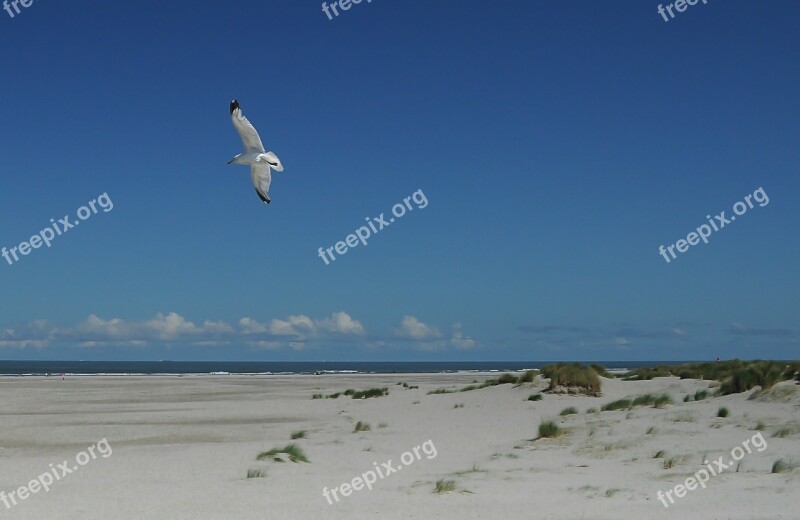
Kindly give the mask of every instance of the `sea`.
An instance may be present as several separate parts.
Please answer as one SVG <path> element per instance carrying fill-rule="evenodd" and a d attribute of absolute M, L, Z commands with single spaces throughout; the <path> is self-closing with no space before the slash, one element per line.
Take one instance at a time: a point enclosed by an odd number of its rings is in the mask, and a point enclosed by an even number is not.
<path fill-rule="evenodd" d="M 554 362 L 532 362 L 528 361 L 510 362 L 350 362 L 275 362 L 191 361 L 5 361 L 0 361 L 0 376 L 79 375 L 116 376 L 137 375 L 166 376 L 177 375 L 282 375 L 305 374 L 365 374 L 510 372 L 541 368 Z M 584 362 L 584 364 L 598 363 L 611 372 L 621 373 L 631 369 L 659 365 L 675 365 L 687 363 L 687 361 L 614 361 L 592 362 Z"/>

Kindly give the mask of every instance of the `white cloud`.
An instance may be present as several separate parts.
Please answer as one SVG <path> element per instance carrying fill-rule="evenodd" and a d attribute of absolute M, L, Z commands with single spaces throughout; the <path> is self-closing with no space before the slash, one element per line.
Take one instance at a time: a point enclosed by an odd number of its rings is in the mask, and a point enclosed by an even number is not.
<path fill-rule="evenodd" d="M 0 329 L 0 348 L 44 348 L 50 345 L 75 345 L 85 347 L 144 347 L 155 344 L 198 346 L 243 346 L 255 349 L 288 349 L 299 350 L 346 342 L 350 346 L 372 349 L 390 348 L 394 345 L 403 348 L 431 350 L 466 349 L 474 347 L 477 341 L 464 333 L 460 322 L 454 324 L 450 335 L 444 334 L 435 326 L 427 324 L 410 315 L 404 316 L 398 328 L 394 329 L 391 336 L 370 336 L 362 323 L 345 311 L 337 311 L 326 317 L 315 319 L 303 314 L 261 321 L 248 317 L 244 317 L 232 323 L 210 320 L 195 322 L 175 312 L 159 313 L 152 318 L 140 321 L 129 321 L 117 317 L 107 318 L 92 314 L 79 323 L 69 326 L 60 326 L 45 320 L 35 320 L 23 326 Z"/>
<path fill-rule="evenodd" d="M 302 315 L 289 316 L 287 320 L 283 320 L 273 319 L 269 328 L 270 333 L 276 335 L 281 336 L 285 335 L 296 336 L 313 335 L 316 331 L 316 326 L 313 320 L 307 316 Z"/>
<path fill-rule="evenodd" d="M 345 312 L 340 311 L 335 313 L 329 318 L 318 322 L 319 328 L 338 334 L 353 335 L 361 335 L 365 334 L 365 330 L 363 326 L 359 321 L 355 320 Z"/>
<path fill-rule="evenodd" d="M 451 344 L 457 348 L 466 349 L 474 347 L 477 344 L 473 338 L 464 336 L 462 330 L 462 323 L 457 323 L 453 325 L 453 334 L 451 338 Z"/>
<path fill-rule="evenodd" d="M 245 317 L 240 320 L 238 324 L 240 329 L 242 333 L 247 334 L 253 334 L 264 333 L 268 331 L 268 327 L 264 324 L 258 322 L 248 317 Z"/>
<path fill-rule="evenodd" d="M 441 337 L 441 332 L 435 327 L 430 326 L 420 321 L 416 317 L 405 315 L 400 326 L 395 332 L 398 337 L 421 341 L 435 339 Z"/>

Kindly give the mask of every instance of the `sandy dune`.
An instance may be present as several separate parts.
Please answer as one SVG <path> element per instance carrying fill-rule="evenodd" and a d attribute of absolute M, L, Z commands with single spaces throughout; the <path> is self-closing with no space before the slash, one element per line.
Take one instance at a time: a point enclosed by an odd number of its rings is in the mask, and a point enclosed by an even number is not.
<path fill-rule="evenodd" d="M 504 385 L 466 392 L 427 395 L 436 388 L 458 389 L 489 374 L 394 375 L 126 377 L 0 378 L 0 490 L 8 494 L 66 460 L 74 467 L 77 454 L 105 437 L 114 452 L 109 458 L 97 457 L 53 484 L 49 492 L 38 491 L 8 510 L 0 500 L 0 517 L 24 519 L 348 519 L 490 519 L 503 518 L 570 519 L 671 518 L 724 519 L 799 519 L 800 470 L 771 474 L 774 461 L 800 462 L 800 387 L 786 382 L 751 400 L 753 392 L 684 403 L 684 396 L 709 387 L 708 382 L 665 378 L 634 383 L 603 379 L 603 398 L 547 395 L 535 402 L 526 399 L 546 387 L 542 381 L 520 386 Z M 766 448 L 746 454 L 739 463 L 665 508 L 655 494 L 668 491 L 718 457 L 731 458 L 731 450 L 754 436 L 760 421 Z M 423 453 L 402 469 L 329 505 L 322 488 L 335 488 L 390 460 L 398 466 L 402 454 L 430 440 L 436 456 Z M 616 399 L 646 394 L 669 394 L 676 403 L 660 409 L 642 407 L 627 411 L 586 412 Z M 307 463 L 255 461 L 260 452 L 296 441 L 311 462 Z M 312 399 L 313 394 L 388 386 L 389 396 L 369 399 Z M 568 434 L 554 439 L 533 440 L 543 419 L 554 419 Z M 436 480 L 454 480 L 455 492 L 434 494 Z M 357 420 L 371 424 L 371 431 L 352 433 Z M 290 441 L 292 431 L 307 430 L 307 438 Z M 246 478 L 249 469 L 265 471 L 264 478 Z M 579 413 L 562 418 L 558 413 L 572 405 Z M 716 416 L 722 405 L 731 412 L 725 419 Z M 407 390 L 397 382 L 420 386 Z"/>

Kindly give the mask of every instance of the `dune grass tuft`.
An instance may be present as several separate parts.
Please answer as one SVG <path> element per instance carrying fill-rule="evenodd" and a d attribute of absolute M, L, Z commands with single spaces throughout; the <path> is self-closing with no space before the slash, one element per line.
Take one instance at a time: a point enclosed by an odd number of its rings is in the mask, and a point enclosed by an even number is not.
<path fill-rule="evenodd" d="M 381 397 L 385 396 L 389 394 L 389 389 L 385 387 L 383 388 L 373 388 L 362 391 L 355 391 L 351 394 L 353 399 L 361 399 Z"/>
<path fill-rule="evenodd" d="M 563 409 L 560 413 L 561 416 L 565 416 L 577 414 L 578 412 L 576 408 L 574 407 L 570 407 Z"/>
<path fill-rule="evenodd" d="M 455 393 L 455 391 L 444 388 L 438 388 L 440 389 L 435 389 L 427 392 L 427 395 L 438 395 L 442 394 Z"/>
<path fill-rule="evenodd" d="M 500 376 L 498 380 L 498 384 L 514 384 L 518 382 L 518 378 L 511 374 L 505 373 Z"/>
<path fill-rule="evenodd" d="M 530 383 L 534 382 L 539 372 L 535 370 L 528 370 L 521 375 L 517 380 L 518 384 L 526 383 Z"/>
<path fill-rule="evenodd" d="M 533 394 L 528 397 L 528 401 L 538 401 L 542 400 L 542 395 L 540 394 Z"/>
<path fill-rule="evenodd" d="M 305 454 L 301 448 L 295 444 L 290 444 L 280 448 L 274 448 L 268 451 L 260 453 L 257 457 L 257 460 L 271 459 L 279 461 L 281 459 L 276 456 L 283 454 L 287 456 L 290 461 L 295 462 L 309 462 Z"/>
<path fill-rule="evenodd" d="M 307 434 L 307 431 L 303 430 L 299 430 L 291 433 L 291 438 L 292 440 L 301 439 L 305 439 Z"/>
<path fill-rule="evenodd" d="M 689 379 L 712 380 L 721 383 L 720 390 L 721 395 L 744 392 L 758 386 L 765 390 L 782 381 L 793 379 L 800 368 L 800 361 L 788 363 L 777 361 L 764 361 L 760 360 L 746 361 L 736 359 L 727 361 L 690 364 L 673 366 L 661 365 L 655 367 L 641 368 L 630 371 L 623 376 L 624 380 L 648 380 L 654 377 L 677 376 L 683 379 Z M 699 399 L 695 394 L 695 400 L 701 400 L 707 396 L 707 392 L 703 395 L 704 390 L 697 393 L 704 396 Z"/>
<path fill-rule="evenodd" d="M 577 388 L 583 393 L 594 396 L 599 396 L 601 391 L 601 383 L 597 372 L 591 367 L 581 365 L 577 364 L 556 364 L 547 366 L 542 369 L 542 375 L 550 380 L 548 390 L 555 390 L 560 387 L 569 388 Z"/>
<path fill-rule="evenodd" d="M 629 399 L 620 399 L 606 404 L 601 407 L 601 411 L 607 411 L 626 410 L 632 407 L 633 402 Z"/>
<path fill-rule="evenodd" d="M 772 437 L 777 438 L 785 438 L 792 434 L 792 430 L 789 428 L 782 428 L 778 430 L 772 435 Z"/>
<path fill-rule="evenodd" d="M 355 426 L 354 431 L 354 433 L 370 431 L 371 427 L 369 423 L 358 421 Z"/>
<path fill-rule="evenodd" d="M 265 477 L 267 476 L 266 471 L 259 469 L 251 469 L 253 468 L 247 470 L 247 479 L 254 478 L 260 478 Z"/>
<path fill-rule="evenodd" d="M 781 459 L 778 459 L 773 463 L 771 473 L 775 474 L 779 473 L 783 473 L 790 472 L 794 469 L 794 465 L 787 462 Z"/>
<path fill-rule="evenodd" d="M 553 438 L 557 437 L 563 433 L 559 426 L 552 421 L 543 421 L 539 426 L 538 433 L 539 431 L 539 438 Z"/>
<path fill-rule="evenodd" d="M 440 494 L 451 492 L 455 490 L 455 481 L 451 480 L 446 480 L 442 479 L 437 481 L 435 485 L 435 493 Z"/>

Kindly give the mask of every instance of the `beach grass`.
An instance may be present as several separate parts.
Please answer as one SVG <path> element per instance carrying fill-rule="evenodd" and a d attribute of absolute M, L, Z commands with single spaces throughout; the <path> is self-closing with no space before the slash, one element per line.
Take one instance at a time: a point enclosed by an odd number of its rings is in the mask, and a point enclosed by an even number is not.
<path fill-rule="evenodd" d="M 736 360 L 679 365 L 674 366 L 666 365 L 634 369 L 623 375 L 623 379 L 627 381 L 640 380 L 647 380 L 657 377 L 663 377 L 676 376 L 682 379 L 689 379 L 712 380 L 720 383 L 719 394 L 726 395 L 747 391 L 757 386 L 763 389 L 767 389 L 782 381 L 793 379 L 800 368 L 800 362 L 796 361 L 788 363 L 777 361 L 764 361 L 760 360 L 746 361 Z M 695 400 L 699 400 L 698 394 L 703 395 L 702 391 L 695 395 Z"/>
<path fill-rule="evenodd" d="M 257 460 L 261 460 L 270 459 L 278 461 L 282 460 L 277 455 L 286 455 L 291 462 L 310 462 L 301 448 L 295 444 L 290 444 L 280 448 L 274 448 L 268 451 L 260 453 L 257 457 Z"/>
<path fill-rule="evenodd" d="M 371 428 L 370 424 L 366 422 L 358 421 L 355 426 L 353 431 L 354 433 L 370 431 L 372 429 Z"/>
<path fill-rule="evenodd" d="M 576 388 L 582 393 L 589 395 L 598 396 L 601 390 L 601 383 L 598 375 L 592 367 L 575 364 L 560 364 L 548 365 L 542 369 L 542 375 L 551 380 L 548 389 L 549 391 L 557 390 L 561 387 L 566 388 Z"/>
<path fill-rule="evenodd" d="M 553 438 L 557 437 L 563 433 L 557 424 L 552 421 L 543 421 L 539 426 L 538 433 L 539 431 L 539 438 Z"/>
<path fill-rule="evenodd" d="M 361 391 L 355 391 L 351 394 L 353 399 L 361 399 L 381 397 L 385 396 L 389 394 L 388 388 L 384 387 L 382 388 L 373 388 Z"/>
<path fill-rule="evenodd" d="M 446 480 L 442 479 L 437 481 L 435 485 L 435 493 L 440 494 L 451 492 L 455 490 L 455 480 Z"/>

